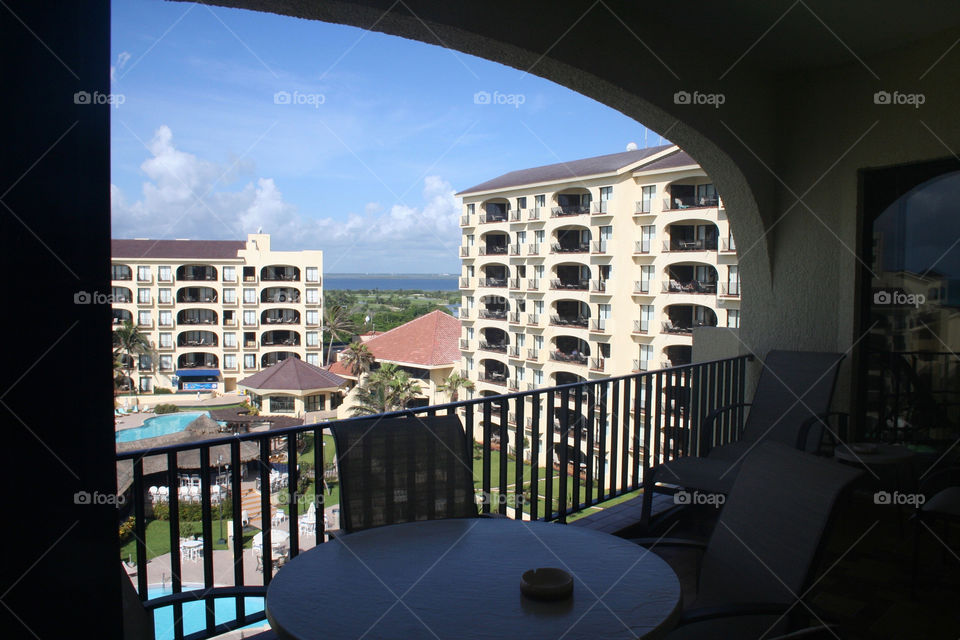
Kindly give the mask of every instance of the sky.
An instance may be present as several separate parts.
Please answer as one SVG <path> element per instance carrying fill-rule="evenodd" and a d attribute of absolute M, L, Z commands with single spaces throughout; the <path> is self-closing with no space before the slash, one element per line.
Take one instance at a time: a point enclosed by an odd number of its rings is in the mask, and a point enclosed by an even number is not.
<path fill-rule="evenodd" d="M 624 151 L 629 141 L 643 147 L 667 142 L 621 113 L 535 75 L 437 46 L 360 29 L 249 11 L 154 0 L 115 0 L 112 4 L 111 182 L 113 238 L 243 239 L 259 229 L 270 234 L 274 250 L 323 249 L 325 273 L 458 273 L 461 203 L 454 193 L 512 170 Z"/>

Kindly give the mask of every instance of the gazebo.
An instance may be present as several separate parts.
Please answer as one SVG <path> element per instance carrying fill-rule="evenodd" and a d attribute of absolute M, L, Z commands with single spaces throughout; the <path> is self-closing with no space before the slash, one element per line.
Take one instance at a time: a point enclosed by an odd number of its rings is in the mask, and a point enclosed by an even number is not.
<path fill-rule="evenodd" d="M 273 414 L 302 416 L 310 412 L 334 411 L 340 403 L 341 398 L 340 389 L 347 384 L 347 380 L 331 372 L 309 364 L 297 358 L 287 358 L 279 363 L 240 381 L 237 387 L 252 396 L 250 402 L 265 414 Z"/>

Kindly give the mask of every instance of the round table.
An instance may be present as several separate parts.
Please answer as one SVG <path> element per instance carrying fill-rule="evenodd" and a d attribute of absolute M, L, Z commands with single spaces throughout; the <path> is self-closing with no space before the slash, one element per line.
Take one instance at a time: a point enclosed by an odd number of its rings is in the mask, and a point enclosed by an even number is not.
<path fill-rule="evenodd" d="M 914 458 L 914 452 L 903 446 L 878 443 L 850 443 L 846 445 L 840 445 L 835 448 L 834 455 L 838 460 L 851 463 L 871 465 L 902 464 Z M 856 447 L 868 447 L 876 447 L 875 453 L 857 452 Z"/>
<path fill-rule="evenodd" d="M 681 588 L 675 572 L 657 555 L 625 540 L 584 528 L 548 523 L 485 518 L 417 522 L 375 528 L 336 538 L 296 557 L 273 578 L 266 593 L 266 615 L 280 638 L 306 639 L 439 637 L 444 638 L 653 638 L 660 637 L 673 627 L 681 609 Z M 559 602 L 539 602 L 524 597 L 519 590 L 522 572 L 539 567 L 562 567 L 574 575 L 573 597 Z"/>

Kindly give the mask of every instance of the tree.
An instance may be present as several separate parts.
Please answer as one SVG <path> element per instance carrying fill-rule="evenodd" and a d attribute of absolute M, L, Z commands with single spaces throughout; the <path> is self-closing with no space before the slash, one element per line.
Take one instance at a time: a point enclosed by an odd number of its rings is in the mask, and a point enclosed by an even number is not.
<path fill-rule="evenodd" d="M 475 384 L 467 378 L 462 376 L 457 372 L 453 372 L 438 386 L 438 390 L 445 392 L 449 392 L 451 402 L 456 402 L 459 398 L 459 392 L 461 389 L 470 390 L 474 390 Z"/>
<path fill-rule="evenodd" d="M 357 341 L 351 343 L 343 353 L 342 361 L 349 369 L 351 373 L 359 378 L 364 374 L 370 372 L 372 364 L 375 362 L 375 358 L 365 343 Z"/>
<path fill-rule="evenodd" d="M 419 383 L 411 379 L 408 373 L 393 363 L 385 363 L 376 371 L 369 375 L 364 383 L 358 387 L 355 399 L 356 404 L 352 410 L 353 416 L 371 415 L 404 409 L 408 401 L 420 394 L 421 390 Z"/>
<path fill-rule="evenodd" d="M 323 332 L 329 341 L 326 364 L 330 364 L 332 356 L 333 343 L 337 338 L 342 338 L 344 334 L 351 335 L 355 330 L 354 324 L 350 319 L 348 310 L 339 305 L 334 305 L 327 307 L 324 311 L 324 323 Z"/>
<path fill-rule="evenodd" d="M 114 359 L 121 359 L 121 371 L 125 372 L 127 377 L 132 380 L 132 372 L 135 358 L 142 355 L 152 355 L 152 348 L 146 335 L 128 319 L 118 328 L 113 331 Z M 133 385 L 135 394 L 138 386 Z"/>

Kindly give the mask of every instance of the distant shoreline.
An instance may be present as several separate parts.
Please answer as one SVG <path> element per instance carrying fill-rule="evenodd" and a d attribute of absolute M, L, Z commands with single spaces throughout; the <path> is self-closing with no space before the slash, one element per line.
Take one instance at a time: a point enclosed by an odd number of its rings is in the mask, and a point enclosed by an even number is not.
<path fill-rule="evenodd" d="M 384 274 L 362 273 L 326 273 L 325 277 L 342 278 L 371 279 L 389 279 L 410 278 L 433 279 L 437 279 L 457 277 L 457 274 L 419 274 L 415 273 L 403 274 Z"/>

